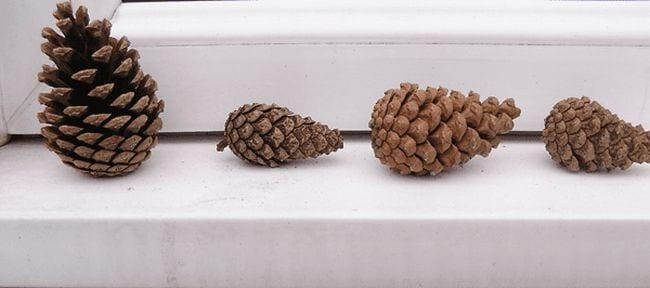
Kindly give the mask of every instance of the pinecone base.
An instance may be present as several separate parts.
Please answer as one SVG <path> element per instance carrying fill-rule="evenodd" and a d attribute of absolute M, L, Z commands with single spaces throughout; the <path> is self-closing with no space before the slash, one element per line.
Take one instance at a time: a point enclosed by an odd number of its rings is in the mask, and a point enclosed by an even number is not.
<path fill-rule="evenodd" d="M 64 164 L 72 167 L 96 177 L 107 177 L 123 175 L 135 171 L 145 161 L 149 158 L 151 154 L 150 150 L 157 144 L 158 140 L 157 136 L 148 136 L 144 138 L 137 135 L 133 135 L 126 139 L 120 136 L 106 137 L 102 140 L 94 140 L 88 139 L 93 137 L 92 133 L 81 133 L 76 137 L 68 137 L 53 127 L 43 127 L 41 133 L 45 138 L 46 145 L 49 150 L 57 154 Z M 89 144 L 82 141 L 97 142 L 97 145 Z"/>

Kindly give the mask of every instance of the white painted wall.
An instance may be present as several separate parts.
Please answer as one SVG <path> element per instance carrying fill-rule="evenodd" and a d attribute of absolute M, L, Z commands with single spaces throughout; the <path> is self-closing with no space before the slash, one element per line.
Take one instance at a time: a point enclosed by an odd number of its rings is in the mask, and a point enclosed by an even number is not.
<path fill-rule="evenodd" d="M 487 3 L 472 2 L 411 0 L 407 1 L 267 1 L 162 2 L 122 4 L 113 17 L 113 31 L 116 36 L 126 35 L 141 52 L 143 70 L 153 75 L 160 87 L 158 95 L 167 102 L 163 132 L 222 131 L 226 114 L 243 103 L 255 101 L 275 102 L 344 130 L 366 131 L 371 107 L 384 90 L 398 86 L 400 81 L 412 81 L 425 85 L 441 85 L 466 92 L 472 89 L 485 96 L 514 97 L 523 111 L 515 126 L 514 131 L 540 131 L 543 126 L 543 119 L 556 101 L 566 97 L 586 95 L 598 100 L 628 121 L 650 126 L 650 114 L 646 104 L 650 91 L 650 2 L 572 1 L 491 1 Z M 40 126 L 32 116 L 41 108 L 36 101 L 39 88 L 29 92 L 30 85 L 25 85 L 21 91 L 9 93 L 5 111 L 9 111 L 9 132 L 16 134 L 36 134 Z M 33 67 L 21 77 L 33 85 L 35 72 L 44 59 L 35 49 L 37 62 L 19 68 Z M 36 49 L 37 43 L 27 46 Z"/>
<path fill-rule="evenodd" d="M 441 85 L 466 92 L 472 89 L 486 96 L 513 97 L 524 111 L 516 123 L 514 131 L 540 131 L 546 114 L 558 99 L 586 95 L 599 100 L 630 122 L 650 125 L 650 117 L 645 104 L 650 83 L 650 2 L 491 1 L 487 3 L 448 1 L 361 1 L 239 1 L 128 3 L 121 5 L 113 19 L 115 35 L 126 35 L 141 52 L 143 70 L 153 75 L 160 85 L 159 96 L 167 102 L 163 132 L 221 131 L 228 112 L 245 102 L 260 101 L 275 102 L 344 130 L 366 131 L 371 107 L 387 88 L 398 87 L 400 81 L 413 81 L 424 85 Z M 10 132 L 20 134 L 38 133 L 38 124 L 31 120 L 38 107 L 35 90 L 10 122 Z"/>

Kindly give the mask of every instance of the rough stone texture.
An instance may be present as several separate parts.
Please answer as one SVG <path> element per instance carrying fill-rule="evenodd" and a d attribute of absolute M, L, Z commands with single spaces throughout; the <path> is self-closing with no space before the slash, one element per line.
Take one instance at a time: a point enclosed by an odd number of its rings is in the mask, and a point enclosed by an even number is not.
<path fill-rule="evenodd" d="M 650 162 L 650 132 L 646 132 L 640 125 L 635 127 L 619 118 L 603 107 L 597 102 L 585 97 L 580 98 L 568 98 L 557 103 L 545 120 L 545 126 L 542 137 L 547 149 L 553 160 L 572 171 L 581 171 L 593 172 L 603 169 L 609 171 L 616 168 L 627 169 L 634 163 L 645 163 Z"/>
<path fill-rule="evenodd" d="M 479 94 L 471 92 L 466 96 L 457 91 L 449 91 L 445 88 L 435 88 L 429 87 L 425 90 L 418 89 L 418 84 L 402 83 L 399 89 L 389 89 L 375 104 L 370 121 L 372 147 L 377 158 L 385 165 L 403 174 L 413 174 L 418 175 L 437 174 L 446 169 L 464 164 L 476 155 L 488 156 L 492 148 L 496 148 L 499 142 L 497 135 L 510 132 L 514 125 L 513 120 L 520 115 L 520 109 L 515 106 L 514 100 L 507 99 L 501 103 L 494 97 L 489 97 L 481 103 Z"/>
<path fill-rule="evenodd" d="M 111 24 L 107 19 L 90 21 L 87 9 L 81 5 L 74 13 L 70 2 L 58 3 L 53 15 L 57 20 L 56 24 L 62 35 L 48 26 L 42 30 L 42 37 L 48 41 L 41 45 L 41 49 L 54 63 L 56 67 L 45 65 L 37 80 L 52 86 L 51 92 L 39 94 L 39 102 L 47 107 L 37 115 L 40 122 L 46 124 L 41 130 L 48 148 L 57 154 L 64 163 L 94 176 L 115 176 L 135 171 L 150 155 L 150 150 L 157 142 L 157 132 L 163 126 L 159 114 L 163 111 L 164 103 L 156 97 L 157 83 L 148 75 L 143 74 L 138 63 L 139 55 L 137 51 L 129 48 L 130 43 L 125 36 L 119 39 L 110 37 Z"/>
<path fill-rule="evenodd" d="M 227 145 L 235 155 L 246 161 L 269 167 L 276 167 L 285 162 L 298 159 L 315 158 L 324 154 L 329 154 L 343 148 L 343 139 L 337 129 L 330 130 L 326 125 L 316 122 L 309 117 L 304 118 L 295 114 L 286 108 L 275 105 L 254 103 L 244 105 L 230 113 L 226 122 L 224 139 L 218 145 L 218 151 L 223 151 Z"/>

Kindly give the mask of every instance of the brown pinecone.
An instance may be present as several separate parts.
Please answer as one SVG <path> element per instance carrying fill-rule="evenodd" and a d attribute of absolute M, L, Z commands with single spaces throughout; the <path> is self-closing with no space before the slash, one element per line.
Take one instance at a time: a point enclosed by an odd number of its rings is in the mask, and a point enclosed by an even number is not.
<path fill-rule="evenodd" d="M 129 48 L 127 37 L 116 39 L 110 36 L 111 23 L 106 19 L 89 21 L 87 9 L 81 5 L 74 14 L 70 2 L 58 3 L 53 16 L 58 20 L 56 24 L 63 35 L 58 34 L 54 29 L 47 27 L 42 30 L 42 36 L 48 41 L 41 45 L 41 49 L 57 66 L 44 65 L 37 79 L 53 87 L 50 92 L 39 95 L 39 102 L 47 107 L 37 115 L 40 122 L 49 125 L 41 129 L 41 133 L 46 139 L 46 146 L 58 155 L 64 163 L 95 176 L 114 176 L 131 172 L 150 156 L 150 150 L 157 142 L 157 133 L 163 123 L 159 116 L 165 104 L 154 95 L 158 84 L 148 75 L 144 75 L 138 63 L 139 55 L 137 51 Z"/>
<path fill-rule="evenodd" d="M 640 125 L 635 127 L 619 118 L 603 107 L 597 102 L 585 97 L 579 98 L 568 98 L 557 103 L 545 120 L 545 126 L 542 137 L 547 149 L 553 160 L 572 171 L 584 170 L 588 172 L 594 172 L 600 169 L 605 169 L 609 171 L 616 168 L 627 169 L 634 163 L 645 163 L 650 162 L 650 132 L 646 132 Z"/>
<path fill-rule="evenodd" d="M 399 89 L 390 89 L 374 106 L 370 122 L 372 145 L 375 155 L 382 163 L 403 174 L 423 175 L 440 173 L 445 169 L 464 164 L 477 154 L 487 157 L 492 148 L 496 148 L 499 142 L 497 135 L 509 132 L 514 126 L 513 120 L 520 115 L 520 109 L 515 106 L 514 100 L 507 99 L 501 103 L 493 96 L 480 103 L 480 94 L 470 92 L 468 97 L 457 91 L 452 91 L 449 95 L 446 88 L 433 88 L 429 87 L 425 90 L 418 90 L 418 84 L 402 83 Z"/>
<path fill-rule="evenodd" d="M 297 159 L 315 158 L 323 154 L 329 154 L 343 148 L 343 140 L 338 129 L 331 130 L 326 125 L 316 122 L 309 117 L 304 118 L 292 112 L 286 108 L 275 105 L 254 103 L 244 105 L 230 113 L 225 125 L 224 139 L 217 146 L 217 151 L 222 151 L 228 145 L 235 155 L 246 161 L 270 167 L 276 167 L 285 162 Z"/>

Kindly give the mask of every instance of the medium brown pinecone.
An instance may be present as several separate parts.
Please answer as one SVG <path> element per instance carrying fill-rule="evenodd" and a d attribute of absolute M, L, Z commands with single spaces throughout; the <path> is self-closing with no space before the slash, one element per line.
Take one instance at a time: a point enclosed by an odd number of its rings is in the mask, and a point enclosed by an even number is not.
<path fill-rule="evenodd" d="M 37 79 L 53 87 L 50 92 L 39 95 L 39 102 L 47 106 L 38 116 L 39 122 L 49 124 L 41 129 L 41 133 L 46 139 L 46 146 L 58 155 L 64 163 L 95 176 L 114 176 L 131 172 L 150 156 L 150 150 L 157 142 L 157 133 L 163 123 L 159 116 L 165 104 L 156 97 L 157 83 L 148 75 L 144 75 L 138 63 L 139 55 L 137 51 L 129 48 L 130 44 L 125 36 L 118 40 L 110 36 L 111 23 L 107 19 L 89 21 L 87 9 L 81 5 L 74 14 L 70 2 L 58 3 L 53 15 L 58 20 L 56 24 L 63 35 L 58 34 L 54 29 L 47 27 L 42 30 L 42 36 L 48 41 L 41 45 L 41 50 L 56 64 L 56 68 L 45 64 Z"/>
<path fill-rule="evenodd" d="M 449 95 L 446 88 L 433 88 L 429 87 L 425 90 L 418 90 L 418 84 L 402 83 L 399 89 L 390 89 L 374 106 L 370 122 L 372 146 L 376 157 L 384 164 L 401 173 L 418 175 L 437 174 L 448 168 L 464 164 L 477 154 L 487 157 L 492 148 L 496 148 L 499 142 L 497 135 L 509 132 L 514 126 L 513 120 L 520 115 L 520 109 L 515 106 L 514 100 L 507 99 L 501 103 L 494 97 L 490 97 L 481 103 L 479 94 L 472 92 L 467 97 L 458 91 L 452 91 Z"/>
<path fill-rule="evenodd" d="M 315 158 L 323 154 L 329 154 L 343 148 L 343 140 L 338 129 L 331 130 L 326 125 L 316 122 L 309 117 L 304 118 L 292 112 L 286 108 L 275 105 L 254 103 L 244 105 L 230 113 L 225 125 L 224 139 L 218 144 L 217 151 L 222 151 L 228 145 L 235 155 L 246 161 L 270 167 L 276 167 L 285 162 L 297 159 Z"/>
<path fill-rule="evenodd" d="M 646 132 L 640 125 L 635 127 L 619 118 L 603 107 L 597 102 L 585 97 L 579 98 L 568 98 L 557 103 L 545 120 L 545 126 L 542 137 L 547 149 L 553 160 L 572 171 L 584 170 L 588 172 L 594 172 L 600 169 L 605 169 L 609 171 L 616 168 L 627 169 L 634 163 L 645 163 L 650 162 L 650 132 Z"/>

